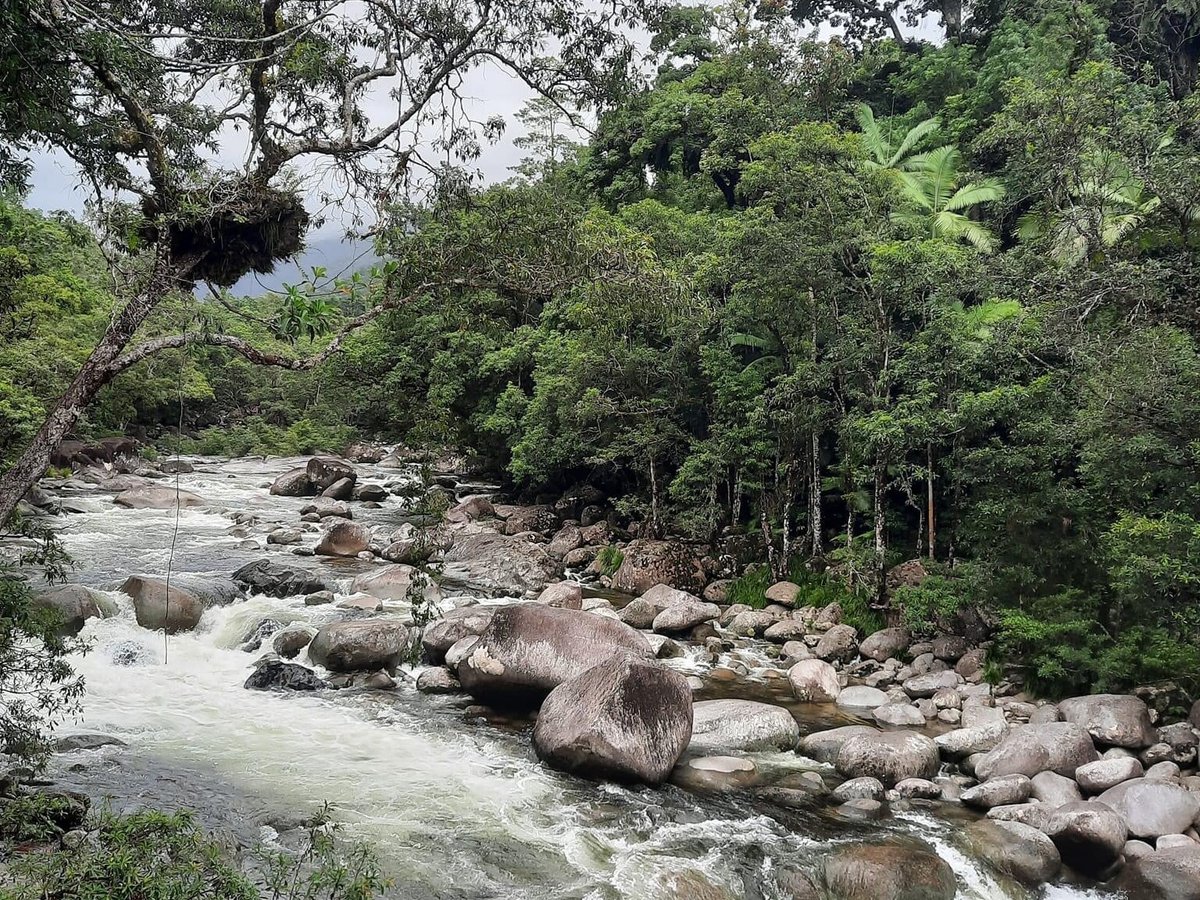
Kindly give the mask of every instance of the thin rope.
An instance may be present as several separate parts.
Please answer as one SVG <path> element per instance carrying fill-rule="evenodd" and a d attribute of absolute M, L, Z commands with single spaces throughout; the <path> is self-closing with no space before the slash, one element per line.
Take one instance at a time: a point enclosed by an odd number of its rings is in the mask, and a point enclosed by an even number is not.
<path fill-rule="evenodd" d="M 179 409 L 174 458 L 176 462 L 174 477 L 175 497 L 173 530 L 166 570 L 166 594 L 164 602 L 164 667 L 169 663 L 169 622 L 171 577 L 180 523 L 180 451 L 184 413 L 183 372 L 187 351 L 182 351 L 180 357 L 177 379 L 178 403 Z"/>

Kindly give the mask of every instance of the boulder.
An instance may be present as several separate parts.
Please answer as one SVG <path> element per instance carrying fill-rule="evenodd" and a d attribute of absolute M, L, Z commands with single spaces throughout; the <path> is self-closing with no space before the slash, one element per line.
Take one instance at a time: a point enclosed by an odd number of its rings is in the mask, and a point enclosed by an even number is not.
<path fill-rule="evenodd" d="M 536 602 L 554 607 L 574 609 L 582 609 L 582 586 L 576 582 L 565 581 L 549 585 L 538 595 Z"/>
<path fill-rule="evenodd" d="M 1063 862 L 1087 875 L 1099 876 L 1119 861 L 1127 836 L 1127 827 L 1121 816 L 1105 804 L 1094 801 L 1080 801 L 1066 805 L 1052 812 L 1044 830 L 1058 849 Z"/>
<path fill-rule="evenodd" d="M 839 773 L 846 777 L 875 777 L 888 786 L 909 778 L 931 779 L 937 774 L 939 763 L 938 748 L 930 738 L 912 732 L 894 731 L 858 735 L 845 742 L 838 754 L 835 765 Z"/>
<path fill-rule="evenodd" d="M 1041 830 L 1022 823 L 987 819 L 974 822 L 967 826 L 965 833 L 973 853 L 984 860 L 997 872 L 1030 886 L 1039 886 L 1053 879 L 1061 870 L 1061 858 L 1053 842 Z"/>
<path fill-rule="evenodd" d="M 338 520 L 323 535 L 314 548 L 314 552 L 319 555 L 347 557 L 356 556 L 370 547 L 372 535 L 370 529 L 361 524 L 350 521 Z"/>
<path fill-rule="evenodd" d="M 1066 722 L 1039 725 L 1027 725 L 1010 729 L 994 748 L 986 753 L 975 767 L 976 777 L 983 780 L 1009 774 L 1021 774 L 1031 777 L 1042 771 L 1052 771 L 1070 778 L 1079 766 L 1096 760 L 1098 755 L 1090 737 L 1079 725 Z"/>
<path fill-rule="evenodd" d="M 264 559 L 244 565 L 233 573 L 233 581 L 242 588 L 250 592 L 281 598 L 312 594 L 329 589 L 326 583 L 313 572 L 299 567 L 291 566 Z"/>
<path fill-rule="evenodd" d="M 738 614 L 726 625 L 729 632 L 735 635 L 749 637 L 762 637 L 780 619 L 773 613 L 766 610 L 747 610 Z"/>
<path fill-rule="evenodd" d="M 95 591 L 80 584 L 66 584 L 39 591 L 34 595 L 33 602 L 36 606 L 51 610 L 59 616 L 62 621 L 61 630 L 67 634 L 77 634 L 90 618 L 101 618 L 115 614 L 116 609 L 112 601 Z"/>
<path fill-rule="evenodd" d="M 794 606 L 802 588 L 798 584 L 788 581 L 780 581 L 769 586 L 764 593 L 765 598 L 769 601 L 790 607 Z"/>
<path fill-rule="evenodd" d="M 1032 792 L 1032 798 L 1053 808 L 1081 800 L 1082 796 L 1078 784 L 1071 778 L 1047 771 L 1039 773 L 1031 778 Z"/>
<path fill-rule="evenodd" d="M 1172 782 L 1146 778 L 1139 778 L 1122 782 L 1100 794 L 1096 799 L 1114 810 L 1125 818 L 1130 835 L 1140 838 L 1155 838 L 1165 835 L 1182 833 L 1192 826 L 1200 812 L 1200 795 Z"/>
<path fill-rule="evenodd" d="M 846 687 L 841 690 L 836 699 L 837 705 L 841 707 L 869 710 L 885 705 L 890 701 L 887 694 L 876 688 L 860 685 Z"/>
<path fill-rule="evenodd" d="M 430 694 L 448 694 L 462 692 L 461 684 L 451 671 L 442 667 L 434 667 L 423 670 L 416 680 L 416 687 L 419 692 Z"/>
<path fill-rule="evenodd" d="M 830 663 L 817 659 L 804 659 L 794 664 L 788 671 L 788 679 L 792 687 L 794 696 L 800 701 L 822 703 L 835 701 L 840 693 L 840 686 L 837 673 Z"/>
<path fill-rule="evenodd" d="M 531 506 L 529 507 L 513 507 L 506 517 L 504 525 L 504 534 L 511 536 L 531 532 L 542 534 L 550 534 L 558 528 L 559 518 L 551 506 Z"/>
<path fill-rule="evenodd" d="M 523 703 L 536 703 L 557 686 L 617 654 L 628 653 L 648 659 L 653 657 L 653 650 L 643 635 L 617 620 L 587 612 L 530 604 L 498 608 L 469 655 L 459 666 L 458 673 L 464 688 L 474 696 L 484 699 Z"/>
<path fill-rule="evenodd" d="M 223 579 L 212 579 L 191 575 L 178 575 L 171 577 L 169 592 L 166 579 L 151 576 L 135 575 L 127 578 L 120 587 L 120 591 L 130 596 L 133 602 L 137 624 L 150 630 L 164 629 L 169 633 L 193 630 L 199 622 L 204 611 L 211 606 L 227 605 L 242 595 L 234 583 Z"/>
<path fill-rule="evenodd" d="M 495 517 L 495 510 L 491 501 L 487 497 L 479 495 L 465 498 L 446 512 L 445 517 L 450 523 L 462 523 Z"/>
<path fill-rule="evenodd" d="M 687 745 L 692 732 L 692 693 L 684 676 L 652 661 L 625 654 L 617 654 L 553 688 L 541 706 L 533 734 L 533 744 L 538 757 L 555 767 L 578 774 L 658 785 L 666 779 Z"/>
<path fill-rule="evenodd" d="M 816 657 L 823 660 L 846 662 L 854 659 L 858 651 L 858 643 L 856 629 L 850 625 L 840 624 L 832 627 L 822 635 L 813 652 Z"/>
<path fill-rule="evenodd" d="M 1127 695 L 1098 694 L 1066 699 L 1057 704 L 1063 720 L 1080 725 L 1090 734 L 1095 741 L 1102 744 L 1137 749 L 1155 744 L 1156 737 L 1146 704 L 1139 698 Z"/>
<path fill-rule="evenodd" d="M 942 786 L 933 781 L 917 778 L 910 778 L 898 782 L 894 787 L 896 794 L 903 799 L 923 799 L 928 800 L 939 799 L 943 792 Z"/>
<path fill-rule="evenodd" d="M 1104 758 L 1081 766 L 1075 770 L 1075 779 L 1083 790 L 1091 794 L 1099 794 L 1125 781 L 1142 777 L 1144 773 L 1142 764 L 1137 758 L 1132 757 Z"/>
<path fill-rule="evenodd" d="M 342 481 L 349 481 L 351 492 L 357 477 L 356 469 L 349 463 L 335 457 L 314 457 L 309 459 L 306 468 L 307 478 L 314 493 L 320 493 L 328 489 L 335 484 Z"/>
<path fill-rule="evenodd" d="M 478 636 L 486 629 L 494 613 L 500 607 L 475 605 L 452 609 L 436 620 L 426 626 L 421 638 L 422 648 L 427 659 L 435 664 L 443 661 L 451 648 L 465 638 Z"/>
<path fill-rule="evenodd" d="M 475 534 L 457 533 L 444 556 L 443 583 L 463 587 L 491 596 L 520 596 L 528 592 L 541 592 L 558 573 L 558 565 L 543 546 L 518 537 L 511 537 L 492 532 L 481 532 Z"/>
<path fill-rule="evenodd" d="M 346 501 L 354 498 L 355 490 L 355 480 L 346 476 L 335 481 L 327 487 L 322 490 L 319 496 L 325 498 L 337 501 Z"/>
<path fill-rule="evenodd" d="M 677 634 L 688 631 L 697 625 L 716 619 L 720 614 L 720 609 L 717 605 L 701 601 L 693 597 L 687 596 L 671 603 L 656 616 L 652 624 L 652 630 L 662 634 Z"/>
<path fill-rule="evenodd" d="M 672 772 L 670 778 L 671 782 L 688 790 L 708 792 L 739 790 L 753 785 L 758 777 L 757 768 L 752 761 L 743 757 L 721 756 L 690 757 L 681 760 Z"/>
<path fill-rule="evenodd" d="M 618 619 L 634 628 L 643 629 L 649 629 L 658 615 L 662 610 L 654 604 L 643 598 L 635 598 L 618 612 Z"/>
<path fill-rule="evenodd" d="M 243 685 L 245 689 L 269 690 L 315 691 L 328 687 L 327 683 L 311 670 L 301 665 L 275 660 L 267 660 L 259 664 Z"/>
<path fill-rule="evenodd" d="M 784 708 L 756 701 L 733 699 L 721 699 L 694 703 L 690 750 L 702 755 L 770 750 L 793 751 L 799 739 L 799 728 L 793 716 Z"/>
<path fill-rule="evenodd" d="M 309 480 L 306 466 L 290 470 L 277 477 L 270 487 L 270 494 L 279 496 L 298 497 L 314 495 L 316 491 Z"/>
<path fill-rule="evenodd" d="M 867 799 L 877 801 L 883 801 L 885 794 L 885 789 L 880 780 L 870 777 L 848 779 L 836 787 L 831 793 L 831 798 L 838 803 L 844 803 L 854 800 Z"/>
<path fill-rule="evenodd" d="M 663 584 L 694 593 L 702 591 L 707 580 L 703 567 L 690 549 L 680 542 L 663 540 L 635 540 L 625 547 L 622 563 L 614 573 L 611 580 L 613 589 L 638 596 L 656 585 Z"/>
<path fill-rule="evenodd" d="M 960 678 L 954 671 L 948 671 L 933 672 L 908 678 L 902 684 L 903 689 L 908 696 L 914 699 L 931 698 L 943 689 L 952 689 L 957 687 L 960 682 Z"/>
<path fill-rule="evenodd" d="M 581 529 L 577 525 L 567 524 L 558 530 L 549 543 L 547 548 L 551 555 L 560 558 L 565 558 L 567 554 L 582 547 L 584 543 Z"/>
<path fill-rule="evenodd" d="M 957 882 L 953 871 L 947 863 L 930 851 L 909 846 L 857 844 L 838 848 L 824 863 L 824 882 L 837 900 L 946 900 L 953 900 L 957 893 Z"/>
<path fill-rule="evenodd" d="M 932 651 L 936 659 L 951 663 L 955 663 L 969 651 L 970 647 L 969 643 L 965 638 L 955 635 L 943 635 L 934 639 Z"/>
<path fill-rule="evenodd" d="M 858 651 L 865 658 L 873 659 L 878 662 L 883 662 L 889 658 L 900 658 L 911 642 L 911 634 L 907 628 L 899 627 L 893 627 L 874 632 L 860 643 Z"/>
<path fill-rule="evenodd" d="M 302 506 L 300 510 L 302 520 L 307 521 L 304 517 L 314 513 L 317 521 L 331 517 L 352 519 L 353 515 L 347 503 L 342 500 L 329 498 L 323 494 L 313 502 Z"/>
<path fill-rule="evenodd" d="M 843 746 L 853 738 L 865 735 L 875 735 L 880 733 L 878 729 L 865 725 L 849 725 L 812 733 L 801 739 L 797 752 L 801 755 L 821 763 L 834 764 Z"/>
<path fill-rule="evenodd" d="M 361 592 L 382 600 L 405 601 L 411 600 L 410 593 L 413 589 L 414 581 L 419 585 L 420 594 L 425 603 L 434 604 L 441 601 L 441 593 L 436 583 L 427 575 L 414 567 L 403 564 L 393 564 L 368 572 L 357 575 L 352 582 L 351 591 Z"/>
<path fill-rule="evenodd" d="M 353 672 L 383 669 L 392 671 L 403 661 L 409 644 L 409 629 L 399 621 L 384 619 L 361 619 L 331 623 L 321 627 L 308 646 L 309 659 L 333 672 Z"/>
<path fill-rule="evenodd" d="M 389 496 L 387 488 L 379 484 L 362 484 L 354 487 L 352 495 L 353 499 L 360 501 L 381 503 L 387 500 Z"/>
<path fill-rule="evenodd" d="M 297 623 L 283 628 L 274 634 L 272 640 L 272 649 L 281 657 L 285 659 L 293 659 L 308 645 L 317 633 L 317 629 L 311 626 Z"/>
<path fill-rule="evenodd" d="M 921 727 L 925 725 L 925 718 L 919 709 L 907 703 L 889 703 L 874 709 L 871 717 L 878 723 L 895 727 Z"/>
<path fill-rule="evenodd" d="M 206 501 L 196 494 L 186 491 L 178 491 L 173 487 L 158 485 L 146 485 L 122 491 L 114 497 L 113 504 L 132 509 L 173 509 L 177 504 L 181 508 L 191 508 L 205 505 Z"/>
<path fill-rule="evenodd" d="M 1112 885 L 1126 897 L 1141 900 L 1200 900 L 1200 844 L 1163 849 L 1136 857 L 1127 865 Z"/>
<path fill-rule="evenodd" d="M 984 753 L 996 747 L 1008 730 L 1006 723 L 1002 720 L 952 730 L 937 736 L 935 742 L 943 755 L 950 759 L 961 759 L 973 754 Z"/>
<path fill-rule="evenodd" d="M 1024 775 L 1017 774 L 997 777 L 967 790 L 963 792 L 960 799 L 965 805 L 984 810 L 999 806 L 1023 803 L 1031 797 L 1033 789 L 1031 780 Z"/>

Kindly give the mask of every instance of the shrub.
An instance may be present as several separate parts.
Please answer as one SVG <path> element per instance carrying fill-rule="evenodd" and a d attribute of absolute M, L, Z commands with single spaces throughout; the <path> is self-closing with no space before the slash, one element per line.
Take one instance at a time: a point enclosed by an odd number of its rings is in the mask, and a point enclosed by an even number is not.
<path fill-rule="evenodd" d="M 741 604 L 756 609 L 763 609 L 768 604 L 764 593 L 774 582 L 768 567 L 763 564 L 750 567 L 730 584 L 726 598 L 729 604 Z"/>
<path fill-rule="evenodd" d="M 610 545 L 601 549 L 597 555 L 596 560 L 601 573 L 610 578 L 620 567 L 624 560 L 624 554 L 619 548 Z"/>
<path fill-rule="evenodd" d="M 915 634 L 927 635 L 939 629 L 939 624 L 950 619 L 957 613 L 970 605 L 972 590 L 968 579 L 934 574 L 924 579 L 919 585 L 897 587 L 892 596 L 893 604 L 901 608 L 905 625 Z"/>

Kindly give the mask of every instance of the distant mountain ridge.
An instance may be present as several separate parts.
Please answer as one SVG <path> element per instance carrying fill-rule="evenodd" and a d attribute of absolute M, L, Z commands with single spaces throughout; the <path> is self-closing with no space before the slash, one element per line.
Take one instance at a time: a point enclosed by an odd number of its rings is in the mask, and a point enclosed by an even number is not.
<path fill-rule="evenodd" d="M 354 272 L 368 268 L 380 262 L 370 241 L 350 241 L 339 235 L 332 235 L 312 240 L 296 258 L 278 264 L 271 274 L 249 273 L 236 282 L 230 290 L 233 295 L 255 297 L 270 293 L 281 293 L 286 285 L 303 282 L 309 277 L 313 267 L 324 266 L 328 277 L 349 276 Z"/>

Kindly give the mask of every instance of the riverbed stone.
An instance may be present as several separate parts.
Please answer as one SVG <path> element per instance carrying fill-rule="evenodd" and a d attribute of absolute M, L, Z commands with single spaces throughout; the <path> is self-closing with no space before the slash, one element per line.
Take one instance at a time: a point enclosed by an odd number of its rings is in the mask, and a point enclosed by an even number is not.
<path fill-rule="evenodd" d="M 277 477 L 271 485 L 269 491 L 272 495 L 292 497 L 300 497 L 313 495 L 317 492 L 309 480 L 306 465 L 288 471 Z"/>
<path fill-rule="evenodd" d="M 1090 794 L 1099 794 L 1121 783 L 1144 775 L 1143 766 L 1136 757 L 1121 757 L 1101 759 L 1078 767 L 1075 772 L 1075 778 L 1081 788 Z"/>
<path fill-rule="evenodd" d="M 890 658 L 899 658 L 908 647 L 911 641 L 911 633 L 907 628 L 899 627 L 893 627 L 876 631 L 864 639 L 860 644 L 858 650 L 863 657 L 871 659 L 881 663 Z"/>
<path fill-rule="evenodd" d="M 790 581 L 778 581 L 769 586 L 764 593 L 765 598 L 770 601 L 790 607 L 794 606 L 802 589 L 800 585 Z"/>
<path fill-rule="evenodd" d="M 858 799 L 868 799 L 882 802 L 885 792 L 884 785 L 878 779 L 871 777 L 861 777 L 846 780 L 832 791 L 830 796 L 835 802 L 842 803 Z"/>
<path fill-rule="evenodd" d="M 1074 779 L 1053 772 L 1047 771 L 1036 774 L 1031 778 L 1032 792 L 1032 798 L 1053 808 L 1083 799 L 1078 785 Z"/>
<path fill-rule="evenodd" d="M 293 659 L 298 656 L 301 651 L 306 648 L 316 634 L 318 629 L 312 626 L 300 623 L 296 623 L 285 627 L 274 634 L 272 638 L 272 649 L 281 657 L 285 659 Z"/>
<path fill-rule="evenodd" d="M 939 764 L 938 748 L 929 737 L 911 732 L 894 731 L 854 736 L 844 743 L 837 756 L 835 767 L 845 777 L 875 776 L 888 787 L 908 778 L 932 779 L 937 773 Z"/>
<path fill-rule="evenodd" d="M 1033 789 L 1031 780 L 1024 775 L 1016 774 L 997 777 L 964 791 L 960 799 L 965 805 L 984 810 L 999 806 L 1023 803 L 1031 797 Z"/>
<path fill-rule="evenodd" d="M 314 492 L 319 494 L 341 481 L 349 481 L 351 490 L 357 478 L 357 473 L 352 464 L 336 457 L 326 456 L 320 456 L 309 459 L 306 465 L 306 474 Z"/>
<path fill-rule="evenodd" d="M 613 589 L 626 593 L 640 595 L 656 585 L 665 584 L 694 594 L 702 591 L 707 581 L 707 576 L 698 558 L 686 545 L 678 541 L 638 539 L 624 547 L 622 562 L 611 578 Z"/>
<path fill-rule="evenodd" d="M 946 671 L 934 672 L 915 676 L 905 680 L 902 685 L 904 691 L 911 698 L 916 699 L 931 698 L 943 689 L 953 689 L 957 687 L 961 679 L 955 672 L 947 670 Z"/>
<path fill-rule="evenodd" d="M 345 501 L 353 499 L 355 491 L 355 479 L 348 477 L 343 477 L 338 479 L 320 492 L 319 496 L 325 498 L 338 501 Z"/>
<path fill-rule="evenodd" d="M 442 667 L 432 667 L 422 671 L 416 680 L 416 687 L 419 692 L 430 694 L 443 694 L 460 693 L 462 689 L 461 684 L 451 671 Z"/>
<path fill-rule="evenodd" d="M 683 675 L 650 660 L 619 653 L 557 686 L 549 693 L 540 709 L 533 733 L 533 744 L 538 757 L 559 769 L 583 775 L 656 785 L 666 780 L 692 735 L 692 693 Z"/>
<path fill-rule="evenodd" d="M 1111 694 L 1098 694 L 1064 699 L 1057 704 L 1063 720 L 1083 726 L 1097 743 L 1135 749 L 1149 746 L 1156 741 L 1156 733 L 1145 702 L 1135 696 Z"/>
<path fill-rule="evenodd" d="M 716 619 L 720 614 L 720 608 L 715 604 L 703 602 L 693 597 L 686 595 L 669 603 L 654 619 L 651 627 L 656 632 L 664 634 L 677 634 L 688 631 L 697 625 Z"/>
<path fill-rule="evenodd" d="M 33 598 L 34 605 L 54 612 L 61 620 L 61 631 L 66 634 L 78 634 L 89 619 L 106 617 L 116 614 L 116 606 L 110 599 L 86 586 L 77 584 L 66 584 L 52 587 L 36 592 Z"/>
<path fill-rule="evenodd" d="M 791 714 L 785 708 L 755 701 L 735 699 L 720 699 L 698 702 L 693 705 L 693 720 L 689 750 L 702 755 L 711 755 L 770 750 L 789 751 L 794 750 L 799 739 L 799 726 Z"/>
<path fill-rule="evenodd" d="M 909 778 L 899 781 L 894 787 L 896 794 L 903 799 L 917 799 L 928 800 L 939 799 L 943 793 L 943 787 L 934 781 L 918 778 Z"/>
<path fill-rule="evenodd" d="M 548 585 L 537 597 L 535 602 L 554 607 L 574 609 L 581 609 L 583 604 L 582 587 L 578 582 L 564 581 Z"/>
<path fill-rule="evenodd" d="M 381 669 L 394 670 L 404 659 L 409 644 L 409 630 L 404 624 L 395 620 L 373 618 L 331 623 L 321 627 L 308 646 L 309 659 L 333 672 L 346 673 Z"/>
<path fill-rule="evenodd" d="M 328 687 L 326 682 L 305 666 L 276 660 L 263 660 L 255 669 L 242 686 L 247 689 L 261 690 L 315 691 Z"/>
<path fill-rule="evenodd" d="M 1053 879 L 1061 870 L 1061 857 L 1053 841 L 1038 829 L 1022 823 L 984 819 L 969 824 L 965 831 L 971 850 L 998 872 L 1029 886 L 1039 886 Z"/>
<path fill-rule="evenodd" d="M 382 600 L 408 601 L 415 581 L 420 584 L 421 598 L 428 604 L 437 604 L 442 599 L 440 590 L 434 580 L 414 567 L 403 564 L 393 564 L 357 575 L 352 582 L 351 591 L 364 593 Z"/>
<path fill-rule="evenodd" d="M 1131 835 L 1140 838 L 1156 838 L 1163 835 L 1182 833 L 1192 826 L 1200 812 L 1200 795 L 1171 782 L 1141 777 L 1123 782 L 1107 790 L 1096 798 L 1097 802 L 1105 804 L 1124 817 Z"/>
<path fill-rule="evenodd" d="M 917 708 L 907 703 L 889 703 L 874 709 L 872 715 L 875 721 L 881 724 L 896 727 L 922 727 L 925 723 L 925 718 Z"/>
<path fill-rule="evenodd" d="M 935 742 L 943 755 L 950 759 L 960 759 L 978 753 L 985 753 L 997 746 L 1007 731 L 1008 725 L 1001 720 L 952 730 L 937 736 Z"/>
<path fill-rule="evenodd" d="M 802 738 L 796 752 L 818 762 L 834 764 L 843 746 L 852 738 L 864 735 L 874 735 L 880 733 L 879 729 L 866 725 L 848 725 L 812 733 Z"/>
<path fill-rule="evenodd" d="M 1098 876 L 1110 869 L 1118 861 L 1128 835 L 1126 823 L 1120 815 L 1105 804 L 1094 801 L 1079 801 L 1059 808 L 1052 813 L 1044 830 L 1059 850 L 1063 862 L 1087 875 Z"/>
<path fill-rule="evenodd" d="M 536 703 L 557 686 L 617 654 L 628 653 L 651 659 L 653 651 L 645 637 L 620 621 L 593 613 L 531 604 L 521 604 L 497 609 L 471 653 L 459 666 L 458 673 L 465 689 L 477 698 L 520 703 Z"/>
<path fill-rule="evenodd" d="M 476 637 L 486 629 L 495 611 L 500 608 L 495 606 L 473 605 L 450 610 L 441 617 L 426 626 L 421 637 L 422 648 L 427 659 L 434 663 L 440 663 L 445 659 L 449 650 L 459 642 L 468 637 Z"/>
<path fill-rule="evenodd" d="M 1030 778 L 1042 771 L 1052 771 L 1070 778 L 1079 766 L 1095 761 L 1099 756 L 1088 733 L 1080 726 L 1068 721 L 1041 725 L 1028 725 L 1011 728 L 993 749 L 987 752 L 975 767 L 976 776 L 982 780 L 1009 774 L 1022 774 Z"/>
<path fill-rule="evenodd" d="M 123 582 L 119 590 L 132 598 L 137 622 L 141 627 L 151 630 L 165 629 L 169 634 L 195 629 L 207 607 L 226 605 L 241 596 L 241 592 L 231 580 L 191 575 L 176 575 L 171 578 L 168 592 L 166 578 L 142 575 L 132 575 Z"/>
<path fill-rule="evenodd" d="M 752 786 L 758 779 L 757 767 L 752 761 L 743 757 L 727 756 L 706 756 L 702 757 L 684 757 L 671 772 L 670 781 L 678 786 L 689 790 L 707 792 L 718 792 L 740 790 Z"/>
<path fill-rule="evenodd" d="M 457 533 L 445 555 L 442 576 L 444 582 L 463 587 L 491 596 L 507 596 L 518 597 L 528 592 L 541 592 L 558 573 L 559 566 L 543 545 L 535 543 L 524 538 L 485 531 L 477 533 Z"/>
<path fill-rule="evenodd" d="M 804 659 L 794 664 L 788 671 L 788 677 L 794 696 L 802 702 L 827 703 L 835 701 L 840 693 L 840 685 L 837 672 L 831 664 L 819 659 Z"/>
<path fill-rule="evenodd" d="M 846 687 L 840 691 L 836 699 L 837 706 L 856 709 L 874 709 L 889 703 L 888 695 L 881 690 L 863 685 L 855 685 Z"/>
<path fill-rule="evenodd" d="M 333 523 L 323 535 L 314 548 L 314 552 L 319 555 L 343 557 L 353 557 L 369 549 L 372 535 L 370 529 L 364 525 L 350 521 L 340 520 Z"/>
<path fill-rule="evenodd" d="M 767 630 L 780 620 L 778 616 L 767 610 L 757 610 L 751 609 L 739 613 L 728 623 L 727 628 L 731 634 L 744 637 L 764 637 Z"/>
<path fill-rule="evenodd" d="M 909 846 L 860 844 L 840 847 L 824 863 L 824 880 L 827 887 L 838 900 L 953 900 L 957 892 L 957 883 L 951 866 L 928 850 Z"/>
<path fill-rule="evenodd" d="M 828 661 L 847 662 L 854 659 L 858 651 L 857 631 L 853 626 L 842 624 L 833 626 L 822 635 L 813 651 L 814 655 L 820 659 Z"/>
<path fill-rule="evenodd" d="M 1123 870 L 1113 884 L 1114 888 L 1124 892 L 1124 896 L 1141 900 L 1200 900 L 1200 844 L 1193 847 L 1174 847 L 1135 857 Z"/>

